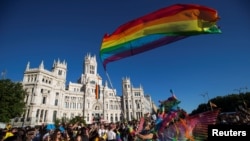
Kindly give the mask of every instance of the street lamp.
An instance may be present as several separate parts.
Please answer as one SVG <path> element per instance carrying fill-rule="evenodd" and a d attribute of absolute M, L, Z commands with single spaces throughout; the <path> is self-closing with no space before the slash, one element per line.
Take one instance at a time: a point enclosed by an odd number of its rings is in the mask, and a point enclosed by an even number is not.
<path fill-rule="evenodd" d="M 241 89 L 234 89 L 234 91 L 236 91 L 240 94 L 241 93 Z"/>
<path fill-rule="evenodd" d="M 239 89 L 244 91 L 242 92 L 244 94 L 244 93 L 246 94 L 247 93 L 247 87 L 243 87 Z M 245 91 L 244 90 L 245 90 Z"/>
<path fill-rule="evenodd" d="M 204 98 L 204 103 L 206 103 L 206 101 L 205 96 L 207 95 L 203 94 L 199 94 Z"/>
<path fill-rule="evenodd" d="M 103 94 L 102 92 L 103 100 L 103 110 L 102 117 L 103 121 L 105 118 L 104 114 L 105 108 L 105 98 L 104 100 L 105 95 L 104 97 L 105 93 L 104 86 L 103 87 Z"/>
<path fill-rule="evenodd" d="M 204 98 L 204 102 L 206 106 L 206 109 L 204 110 L 208 110 L 208 108 L 207 104 L 209 100 L 208 93 L 207 92 L 203 94 L 199 94 Z M 207 101 L 206 99 L 207 96 Z"/>
<path fill-rule="evenodd" d="M 84 83 L 83 86 L 83 120 L 85 120 L 85 108 L 86 110 L 85 105 L 86 105 L 85 102 L 87 90 L 87 85 L 89 82 L 89 78 L 86 78 L 88 79 L 83 82 Z"/>
<path fill-rule="evenodd" d="M 244 92 L 245 91 L 242 92 L 241 90 L 244 89 L 246 89 L 245 95 L 247 92 L 247 87 L 244 88 L 234 89 L 234 91 L 238 91 L 239 92 L 239 96 L 242 100 L 245 107 L 246 106 L 247 107 L 245 102 L 244 95 L 243 96 Z M 241 96 L 241 91 L 242 93 L 242 94 Z"/>
<path fill-rule="evenodd" d="M 85 102 L 86 88 L 86 84 L 84 84 L 83 87 L 83 120 L 85 120 Z"/>
<path fill-rule="evenodd" d="M 208 103 L 210 99 L 208 95 L 208 92 L 205 93 L 207 97 L 207 101 Z"/>
<path fill-rule="evenodd" d="M 200 94 L 204 99 L 204 103 L 206 104 L 205 94 Z M 207 109 L 207 105 L 205 108 L 205 112 L 207 110 L 206 107 Z"/>

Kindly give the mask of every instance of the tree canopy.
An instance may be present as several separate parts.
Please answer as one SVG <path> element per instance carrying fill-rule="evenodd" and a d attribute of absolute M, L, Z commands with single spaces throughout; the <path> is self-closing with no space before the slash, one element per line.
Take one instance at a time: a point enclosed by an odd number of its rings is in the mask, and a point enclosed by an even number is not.
<path fill-rule="evenodd" d="M 236 94 L 232 94 L 223 96 L 218 96 L 209 100 L 210 101 L 215 104 L 219 108 L 221 108 L 221 112 L 235 112 L 239 106 L 243 106 L 247 109 L 249 108 L 250 102 L 250 93 L 248 92 L 244 93 Z M 211 109 L 210 103 L 209 102 L 207 103 L 203 103 L 199 105 L 198 105 L 197 109 L 193 110 L 191 114 L 191 115 L 203 112 Z"/>
<path fill-rule="evenodd" d="M 1 80 L 0 81 L 0 118 L 0 122 L 9 122 L 10 120 L 11 119 L 15 117 L 19 117 L 23 114 L 25 106 L 24 97 L 25 99 L 26 92 L 23 88 L 22 84 L 19 82 L 13 82 L 9 79 L 3 79 Z"/>

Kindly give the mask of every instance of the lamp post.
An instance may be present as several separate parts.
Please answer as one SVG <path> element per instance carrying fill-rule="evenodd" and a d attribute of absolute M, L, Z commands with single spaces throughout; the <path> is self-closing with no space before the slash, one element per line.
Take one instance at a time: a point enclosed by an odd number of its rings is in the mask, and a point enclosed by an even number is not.
<path fill-rule="evenodd" d="M 105 93 L 104 86 L 103 87 L 103 110 L 102 119 L 104 122 L 105 117 L 104 113 L 105 109 L 104 110 L 105 106 L 105 98 L 104 100 L 105 95 L 104 97 Z"/>
<path fill-rule="evenodd" d="M 200 94 L 204 99 L 204 103 L 206 104 L 205 94 Z M 206 107 L 205 110 L 206 112 Z"/>
<path fill-rule="evenodd" d="M 244 93 L 246 94 L 247 92 L 247 87 L 244 88 L 234 89 L 234 91 L 238 91 L 239 93 L 239 97 L 242 99 L 243 103 L 244 106 L 247 107 L 247 105 L 244 98 Z M 241 90 L 243 89 L 246 89 L 246 92 L 243 91 L 243 93 Z M 241 93 L 241 92 L 242 92 L 242 96 Z"/>
<path fill-rule="evenodd" d="M 25 112 L 23 114 L 22 119 L 23 117 L 22 125 L 20 126 L 24 127 L 24 123 L 26 121 L 24 120 L 26 113 L 26 105 L 24 109 Z"/>
<path fill-rule="evenodd" d="M 240 88 L 238 89 L 243 90 L 242 93 L 245 94 L 247 93 L 247 88 L 248 90 L 247 86 L 245 87 Z"/>
<path fill-rule="evenodd" d="M 208 93 L 207 92 L 203 94 L 200 95 L 204 98 L 204 102 L 206 106 L 206 107 L 205 111 L 209 109 L 208 108 L 207 104 L 209 100 Z M 207 99 L 206 101 L 206 97 L 207 95 Z"/>
<path fill-rule="evenodd" d="M 208 95 L 208 92 L 205 93 L 207 97 L 207 101 L 208 103 L 210 99 Z"/>
<path fill-rule="evenodd" d="M 83 87 L 83 120 L 85 120 L 85 103 L 86 89 L 86 84 L 84 84 Z"/>
<path fill-rule="evenodd" d="M 238 92 L 239 95 L 241 93 L 241 89 L 235 89 L 233 90 Z"/>
<path fill-rule="evenodd" d="M 245 90 L 246 90 L 245 93 L 246 95 L 248 87 L 246 85 Z"/>

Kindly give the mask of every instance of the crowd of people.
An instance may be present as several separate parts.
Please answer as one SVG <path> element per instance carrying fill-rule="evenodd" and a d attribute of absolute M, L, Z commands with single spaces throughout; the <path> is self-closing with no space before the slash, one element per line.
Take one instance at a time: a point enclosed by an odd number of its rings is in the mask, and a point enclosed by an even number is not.
<path fill-rule="evenodd" d="M 155 125 L 154 120 L 145 120 L 142 125 L 142 128 L 139 130 L 141 124 L 139 120 L 135 120 L 128 122 L 106 123 L 95 123 L 87 125 L 80 123 L 74 123 L 76 124 L 68 123 L 61 124 L 53 129 L 50 129 L 44 124 L 40 126 L 30 127 L 31 126 L 23 127 L 17 127 L 5 126 L 8 128 L 0 129 L 0 141 L 138 141 L 142 140 L 149 141 L 155 141 L 159 140 L 157 134 L 151 130 Z M 241 111 L 230 113 L 222 113 L 218 116 L 218 120 L 217 124 L 245 124 L 250 125 L 250 116 L 247 112 Z"/>
<path fill-rule="evenodd" d="M 148 141 L 154 140 L 155 136 L 153 132 L 151 132 L 151 127 L 153 127 L 153 123 L 150 121 L 145 121 L 143 124 L 143 128 L 140 132 L 136 132 L 139 126 L 140 121 L 136 120 L 132 120 L 134 121 L 128 122 L 106 123 L 96 123 L 89 125 L 85 125 L 80 123 L 72 124 L 71 123 L 65 124 L 61 124 L 57 127 L 53 129 L 49 129 L 44 125 L 33 127 L 18 128 L 16 127 L 10 128 L 0 129 L 0 141 L 121 141 L 150 140 Z"/>
<path fill-rule="evenodd" d="M 239 106 L 236 111 L 237 112 L 225 112 L 221 113 L 218 117 L 218 124 L 222 124 L 237 125 L 250 125 L 250 113 L 248 109 L 248 107 Z"/>
<path fill-rule="evenodd" d="M 105 123 L 99 122 L 88 125 L 81 123 L 63 123 L 55 127 L 51 128 L 47 125 L 42 124 L 41 126 L 29 127 L 31 126 L 23 127 L 12 127 L 8 124 L 5 129 L 0 129 L 0 141 L 143 141 L 160 141 L 172 140 L 175 138 L 179 138 L 180 134 L 185 138 L 189 138 L 189 135 L 180 132 L 182 126 L 177 131 L 177 125 L 174 121 L 182 123 L 183 127 L 187 126 L 183 119 L 187 116 L 186 112 L 181 109 L 174 109 L 175 105 L 179 103 L 176 98 L 177 97 L 172 96 L 162 103 L 162 110 L 159 110 L 157 113 L 158 118 L 154 119 L 149 113 L 144 116 L 143 120 L 136 120 L 120 122 L 112 123 Z M 232 113 L 222 113 L 218 115 L 218 113 L 212 110 L 210 114 L 208 119 L 212 117 L 216 118 L 218 122 L 215 124 L 246 124 L 250 125 L 250 111 L 246 105 L 241 105 L 237 107 L 236 112 Z M 165 119 L 170 122 L 168 124 L 160 122 L 158 119 Z M 174 133 L 170 127 L 174 127 L 176 131 L 176 135 L 172 134 Z M 196 116 L 193 118 L 200 118 L 200 116 Z M 165 118 L 159 118 L 164 116 L 165 114 Z M 169 128 L 170 132 L 166 132 Z"/>

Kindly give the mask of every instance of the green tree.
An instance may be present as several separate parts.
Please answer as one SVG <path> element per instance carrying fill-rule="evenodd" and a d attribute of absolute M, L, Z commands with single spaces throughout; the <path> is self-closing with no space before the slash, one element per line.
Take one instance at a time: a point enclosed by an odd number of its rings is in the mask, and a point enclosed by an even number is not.
<path fill-rule="evenodd" d="M 0 122 L 9 122 L 12 118 L 20 116 L 23 114 L 25 106 L 24 100 L 26 93 L 26 92 L 23 88 L 22 84 L 19 82 L 15 83 L 13 82 L 9 79 L 2 79 L 4 80 L 0 80 L 0 118 Z"/>
<path fill-rule="evenodd" d="M 55 125 L 57 129 L 58 128 L 60 124 L 61 121 L 58 117 L 55 121 Z"/>
<path fill-rule="evenodd" d="M 209 100 L 210 101 L 211 101 L 217 105 L 217 107 L 221 109 L 220 111 L 223 112 L 235 112 L 236 110 L 239 106 L 244 106 L 247 110 L 250 106 L 250 93 L 248 92 L 244 93 L 238 94 L 231 94 L 223 96 L 218 96 Z M 193 110 L 191 114 L 190 115 L 198 114 L 199 113 L 204 112 L 204 110 L 205 108 L 205 111 L 210 110 L 211 110 L 209 103 L 202 104 L 198 105 L 197 109 Z"/>
<path fill-rule="evenodd" d="M 86 124 L 85 119 L 84 121 L 83 117 L 79 116 L 76 116 L 70 120 L 69 123 L 75 124 L 76 123 Z"/>

